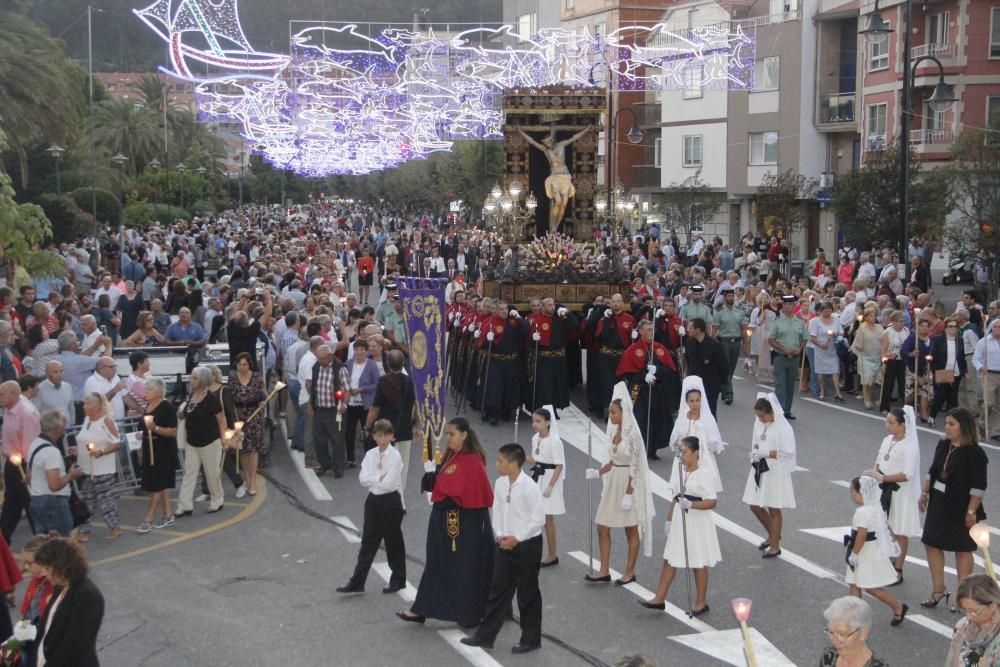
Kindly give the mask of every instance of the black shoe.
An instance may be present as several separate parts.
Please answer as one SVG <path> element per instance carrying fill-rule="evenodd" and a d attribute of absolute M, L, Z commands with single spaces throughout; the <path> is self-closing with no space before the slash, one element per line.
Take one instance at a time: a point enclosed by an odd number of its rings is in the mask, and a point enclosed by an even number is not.
<path fill-rule="evenodd" d="M 699 610 L 691 610 L 691 616 L 694 617 L 700 616 L 710 611 L 709 605 L 707 604 Z"/>
<path fill-rule="evenodd" d="M 796 420 L 796 417 L 791 413 L 785 413 L 784 416 L 787 420 Z"/>
<path fill-rule="evenodd" d="M 334 470 L 334 476 L 336 479 L 340 479 L 344 477 L 344 473 L 341 471 Z"/>
<path fill-rule="evenodd" d="M 346 466 L 347 464 L 347 468 L 355 468 L 356 466 L 356 462 L 352 460 L 351 461 L 347 461 Z"/>
<path fill-rule="evenodd" d="M 638 603 L 642 606 L 648 609 L 661 610 L 665 610 L 665 603 L 654 603 L 647 601 L 643 600 L 639 600 Z"/>
<path fill-rule="evenodd" d="M 724 402 L 727 406 L 732 405 L 733 401 L 733 399 L 729 398 L 731 399 L 724 399 Z"/>
<path fill-rule="evenodd" d="M 174 512 L 174 517 L 180 518 L 183 517 L 189 517 L 193 515 L 193 510 L 181 511 L 183 510 L 178 510 Z"/>
<path fill-rule="evenodd" d="M 769 542 L 766 541 L 758 545 L 758 549 L 762 551 L 769 549 L 770 545 Z"/>
<path fill-rule="evenodd" d="M 890 625 L 894 627 L 898 626 L 903 623 L 904 620 L 908 611 L 908 605 L 904 603 L 901 608 L 901 613 L 897 616 L 893 616 Z"/>
<path fill-rule="evenodd" d="M 482 639 L 475 635 L 460 638 L 460 643 L 468 646 L 477 647 L 488 650 L 493 650 L 493 642 Z"/>
<path fill-rule="evenodd" d="M 552 560 L 547 562 L 543 561 L 540 563 L 540 567 L 543 568 L 551 567 L 559 564 L 559 558 L 557 557 Z"/>
<path fill-rule="evenodd" d="M 388 586 L 383 588 L 382 591 L 383 594 L 390 594 L 395 593 L 401 590 L 405 589 L 405 584 L 391 583 Z"/>
<path fill-rule="evenodd" d="M 780 549 L 776 552 L 772 552 L 769 550 L 764 551 L 762 554 L 762 558 L 767 559 L 775 558 L 781 555 L 781 551 Z"/>
<path fill-rule="evenodd" d="M 416 623 L 421 624 L 425 623 L 426 617 L 412 613 L 396 612 L 397 617 L 406 622 Z"/>
<path fill-rule="evenodd" d="M 498 424 L 498 419 L 495 417 L 494 417 L 490 420 L 490 424 L 493 426 L 497 426 Z"/>
<path fill-rule="evenodd" d="M 585 580 L 592 583 L 607 583 L 611 581 L 611 577 L 610 574 L 602 576 L 597 577 L 587 574 L 585 576 Z"/>
<path fill-rule="evenodd" d="M 634 583 L 637 581 L 635 574 L 633 577 L 627 581 L 623 578 L 620 578 L 614 581 L 614 586 L 623 586 Z"/>
<path fill-rule="evenodd" d="M 321 467 L 317 469 L 314 471 L 317 477 L 321 477 L 325 475 L 330 469 L 328 467 L 322 466 Z"/>
<path fill-rule="evenodd" d="M 206 513 L 210 514 L 215 513 L 221 511 L 224 507 L 224 505 L 221 505 L 215 508 L 210 508 L 206 510 Z"/>
<path fill-rule="evenodd" d="M 364 593 L 364 588 L 359 586 L 349 585 L 342 586 L 335 589 L 337 593 L 347 594 L 360 593 Z"/>
<path fill-rule="evenodd" d="M 522 654 L 530 652 L 541 648 L 541 643 L 533 644 L 526 644 L 520 643 L 513 646 L 511 650 L 512 654 Z"/>
<path fill-rule="evenodd" d="M 661 456 L 660 458 L 656 453 L 649 453 L 647 456 L 647 460 L 652 460 L 656 461 L 657 460 L 661 460 Z"/>

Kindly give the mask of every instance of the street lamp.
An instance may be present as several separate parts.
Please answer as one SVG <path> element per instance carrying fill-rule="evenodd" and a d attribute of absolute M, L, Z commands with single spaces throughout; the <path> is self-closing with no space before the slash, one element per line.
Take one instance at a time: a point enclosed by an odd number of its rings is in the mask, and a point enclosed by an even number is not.
<path fill-rule="evenodd" d="M 180 207 L 183 208 L 184 206 L 184 179 L 183 175 L 186 170 L 184 163 L 180 163 L 176 166 L 176 170 L 180 175 Z"/>
<path fill-rule="evenodd" d="M 940 61 L 932 56 L 923 56 L 911 64 L 912 34 L 912 0 L 904 0 L 904 20 L 902 64 L 903 69 L 900 120 L 900 134 L 899 229 L 898 250 L 904 276 L 909 273 L 908 249 L 909 223 L 909 177 L 910 171 L 909 148 L 910 121 L 913 113 L 911 92 L 913 73 L 921 62 L 928 60 L 936 63 L 939 73 L 939 80 L 927 102 L 933 111 L 940 113 L 947 111 L 956 101 L 952 88 L 944 80 L 944 69 Z M 892 32 L 887 21 L 883 19 L 879 7 L 879 0 L 875 0 L 874 8 L 867 21 L 865 29 L 860 32 L 869 44 L 883 44 Z"/>
<path fill-rule="evenodd" d="M 154 185 L 153 183 L 154 191 L 154 205 L 158 205 L 158 173 L 161 163 L 155 158 L 148 164 L 154 173 Z"/>
<path fill-rule="evenodd" d="M 124 198 L 123 177 L 124 171 L 128 158 L 120 153 L 111 158 L 112 163 L 118 169 L 119 179 L 119 217 L 120 253 L 119 262 L 124 257 L 125 251 L 124 226 Z"/>
<path fill-rule="evenodd" d="M 55 144 L 46 149 L 46 152 L 50 154 L 54 160 L 55 166 L 56 189 L 57 195 L 61 196 L 61 187 L 60 164 L 62 157 L 65 152 L 65 149 Z"/>
<path fill-rule="evenodd" d="M 616 141 L 618 117 L 624 113 L 630 114 L 632 125 L 626 137 L 629 143 L 635 145 L 641 143 L 644 135 L 639 127 L 638 119 L 632 107 L 623 107 L 613 115 L 609 128 L 609 144 L 607 160 L 606 189 L 606 201 L 603 207 L 596 207 L 599 213 L 613 214 L 616 207 L 613 196 L 622 193 L 620 186 L 616 188 L 614 184 L 614 145 Z"/>

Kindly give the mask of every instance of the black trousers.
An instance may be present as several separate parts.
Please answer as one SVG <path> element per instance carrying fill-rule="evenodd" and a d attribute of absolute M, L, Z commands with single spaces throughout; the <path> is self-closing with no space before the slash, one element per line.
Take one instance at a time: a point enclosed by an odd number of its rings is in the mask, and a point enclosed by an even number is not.
<path fill-rule="evenodd" d="M 947 411 L 959 406 L 958 405 L 959 386 L 964 376 L 957 376 L 952 383 L 945 384 L 939 383 L 934 383 L 934 395 L 932 405 L 929 414 L 930 418 L 936 418 L 942 407 Z"/>
<path fill-rule="evenodd" d="M 337 408 L 331 407 L 316 407 L 314 410 L 313 425 L 314 448 L 318 462 L 323 469 L 332 469 L 336 472 L 344 472 L 346 455 L 343 434 L 337 423 Z"/>
<path fill-rule="evenodd" d="M 384 539 L 388 564 L 391 571 L 390 585 L 405 585 L 406 581 L 405 546 L 401 526 L 403 515 L 401 497 L 397 491 L 382 495 L 369 494 L 365 502 L 363 530 L 357 563 L 349 585 L 363 588 L 380 544 Z"/>
<path fill-rule="evenodd" d="M 518 544 L 513 550 L 497 549 L 495 558 L 491 590 L 483 621 L 477 630 L 476 637 L 491 643 L 500 631 L 516 592 L 520 616 L 521 636 L 520 643 L 533 645 L 541 643 L 542 599 L 538 584 L 538 580 L 542 551 L 542 537 L 540 535 Z"/>
<path fill-rule="evenodd" d="M 905 361 L 898 359 L 888 359 L 885 364 L 885 370 L 881 392 L 880 411 L 886 411 L 890 409 L 890 404 L 895 386 L 900 402 L 905 398 Z"/>
<path fill-rule="evenodd" d="M 350 462 L 355 462 L 355 441 L 359 428 L 359 423 L 363 426 L 367 418 L 367 409 L 362 406 L 348 406 L 347 411 L 344 417 L 345 421 L 345 434 L 346 460 Z"/>
<path fill-rule="evenodd" d="M 3 474 L 5 491 L 2 507 L 0 511 L 0 532 L 9 545 L 23 512 L 26 514 L 34 535 L 34 525 L 30 512 L 30 492 L 23 475 L 23 470 L 16 466 L 9 459 L 4 463 Z"/>

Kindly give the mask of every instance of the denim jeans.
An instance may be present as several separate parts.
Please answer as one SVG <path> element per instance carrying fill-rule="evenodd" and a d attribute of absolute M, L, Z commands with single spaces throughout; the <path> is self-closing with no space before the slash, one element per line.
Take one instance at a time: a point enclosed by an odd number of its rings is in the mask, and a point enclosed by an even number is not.
<path fill-rule="evenodd" d="M 303 450 L 306 421 L 305 406 L 299 404 L 300 394 L 302 385 L 299 380 L 293 380 L 288 381 L 288 396 L 295 414 L 295 422 L 291 445 L 293 449 Z"/>
<path fill-rule="evenodd" d="M 47 534 L 53 530 L 63 537 L 69 537 L 73 527 L 73 521 L 69 506 L 69 496 L 45 495 L 39 496 L 31 496 L 30 507 L 30 512 L 34 522 L 35 534 Z"/>
<path fill-rule="evenodd" d="M 815 352 L 814 348 L 807 347 L 806 352 L 809 368 L 809 386 L 811 393 L 817 396 L 819 395 L 819 383 L 814 369 L 815 363 Z"/>

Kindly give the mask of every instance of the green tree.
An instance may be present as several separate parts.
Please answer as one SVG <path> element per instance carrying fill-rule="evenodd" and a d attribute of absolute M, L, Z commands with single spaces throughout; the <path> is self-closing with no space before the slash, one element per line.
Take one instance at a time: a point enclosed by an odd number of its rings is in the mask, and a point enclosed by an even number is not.
<path fill-rule="evenodd" d="M 725 195 L 714 191 L 711 186 L 700 178 L 701 172 L 699 168 L 693 175 L 679 183 L 672 183 L 660 197 L 658 205 L 668 226 L 680 230 L 685 234 L 687 246 L 690 247 L 692 240 L 692 232 L 703 228 L 705 223 L 711 220 L 722 207 Z"/>
<path fill-rule="evenodd" d="M 96 112 L 94 135 L 94 142 L 114 154 L 121 154 L 128 158 L 125 168 L 127 173 L 131 175 L 138 173 L 158 154 L 160 135 L 154 113 L 137 102 L 122 100 L 107 100 L 98 106 Z"/>
<path fill-rule="evenodd" d="M 95 226 L 95 222 L 92 216 L 81 209 L 71 197 L 65 195 L 59 196 L 53 193 L 47 193 L 38 198 L 37 203 L 43 210 L 51 225 L 53 243 L 57 244 L 74 242 L 87 235 L 93 233 Z"/>
<path fill-rule="evenodd" d="M 92 205 L 92 198 L 96 196 L 97 212 L 97 219 L 101 224 L 118 223 L 119 200 L 112 192 L 99 188 L 93 191 L 90 187 L 81 187 L 69 193 L 70 198 L 84 211 L 91 211 Z"/>
<path fill-rule="evenodd" d="M 899 210 L 900 156 L 898 143 L 893 143 L 884 149 L 866 151 L 863 167 L 841 176 L 832 190 L 832 203 L 840 226 L 850 243 L 868 247 L 878 244 L 897 247 L 899 239 Z M 924 175 L 920 162 L 911 159 L 909 191 L 909 209 L 910 231 L 912 235 L 925 234 L 935 237 L 942 229 L 943 223 L 949 211 L 947 177 L 941 169 Z"/>
<path fill-rule="evenodd" d="M 814 199 L 818 188 L 818 181 L 804 176 L 791 170 L 779 173 L 767 173 L 755 192 L 755 218 L 759 229 L 767 229 L 771 233 L 777 232 L 787 243 L 792 235 L 806 224 L 808 215 L 807 201 Z"/>
<path fill-rule="evenodd" d="M 9 0 L 0 4 L 0 130 L 9 138 L 10 146 L 16 152 L 19 168 L 21 189 L 27 188 L 29 180 L 28 150 L 33 142 L 69 143 L 79 130 L 84 104 L 80 82 L 85 76 L 80 68 L 72 64 L 64 55 L 62 43 L 51 37 L 46 27 L 27 18 L 25 5 Z"/>
<path fill-rule="evenodd" d="M 126 226 L 132 228 L 145 229 L 154 221 L 156 212 L 152 205 L 150 205 L 146 199 L 141 197 L 134 193 L 130 193 L 127 197 L 123 212 L 124 222 Z"/>

